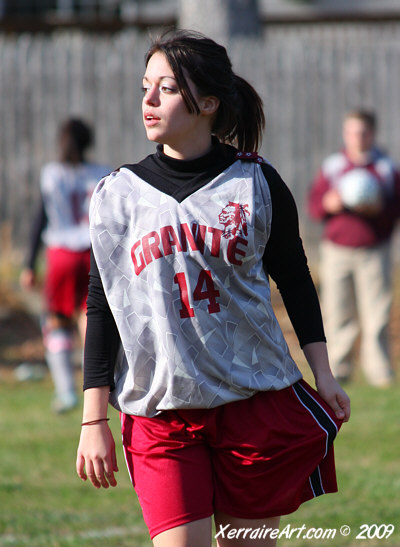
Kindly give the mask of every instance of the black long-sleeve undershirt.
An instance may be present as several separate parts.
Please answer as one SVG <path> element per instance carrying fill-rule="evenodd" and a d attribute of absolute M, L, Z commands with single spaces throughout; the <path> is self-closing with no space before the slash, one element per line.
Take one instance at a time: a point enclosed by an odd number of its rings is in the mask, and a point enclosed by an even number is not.
<path fill-rule="evenodd" d="M 274 280 L 281 295 L 301 347 L 312 342 L 325 341 L 319 301 L 315 287 L 311 277 L 299 232 L 297 210 L 292 194 L 273 167 L 268 164 L 262 164 L 262 169 L 269 186 L 272 205 L 272 219 L 270 236 L 266 246 L 263 261 L 265 271 Z M 236 150 L 231 147 L 214 143 L 212 151 L 204 157 L 191 161 L 182 161 L 165 156 L 159 146 L 156 154 L 149 156 L 138 164 L 125 166 L 158 189 L 180 201 L 206 184 L 235 161 Z M 92 253 L 88 302 L 88 322 L 85 346 L 84 371 L 84 389 L 102 386 L 113 386 L 113 368 L 120 341 L 119 334 L 105 295 L 97 265 Z"/>
<path fill-rule="evenodd" d="M 34 270 L 35 268 L 36 260 L 42 244 L 41 236 L 47 224 L 48 220 L 42 196 L 32 224 L 29 245 L 28 253 L 25 262 L 25 266 L 30 269 Z"/>

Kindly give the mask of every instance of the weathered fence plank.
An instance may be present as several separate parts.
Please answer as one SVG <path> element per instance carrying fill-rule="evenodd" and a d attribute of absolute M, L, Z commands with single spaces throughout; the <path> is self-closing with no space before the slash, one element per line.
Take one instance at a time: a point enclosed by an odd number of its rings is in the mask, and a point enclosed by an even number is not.
<path fill-rule="evenodd" d="M 134 29 L 127 29 L 111 34 L 95 34 L 80 30 L 55 32 L 47 34 L 0 35 L 0 226 L 11 226 L 12 247 L 19 253 L 25 248 L 30 228 L 30 222 L 38 195 L 38 179 L 41 166 L 55 157 L 55 133 L 60 120 L 70 115 L 83 116 L 96 127 L 96 143 L 92 156 L 115 166 L 137 160 L 153 150 L 154 146 L 146 141 L 141 119 L 141 80 L 144 68 L 143 61 L 148 42 L 147 33 Z M 262 44 L 242 39 L 231 47 L 234 69 L 252 82 L 265 100 L 267 128 L 261 153 L 274 163 L 292 190 L 297 200 L 307 245 L 314 246 L 318 237 L 318 229 L 309 223 L 304 212 L 304 201 L 310 181 L 323 157 L 340 146 L 341 118 L 347 108 L 362 106 L 376 109 L 379 119 L 380 141 L 395 158 L 400 158 L 400 22 L 363 23 L 290 24 L 266 27 Z"/>

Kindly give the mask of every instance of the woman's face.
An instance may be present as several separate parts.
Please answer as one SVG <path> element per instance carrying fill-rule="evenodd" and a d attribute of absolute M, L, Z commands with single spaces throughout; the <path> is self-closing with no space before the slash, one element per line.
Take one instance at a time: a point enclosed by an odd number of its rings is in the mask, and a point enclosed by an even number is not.
<path fill-rule="evenodd" d="M 211 130 L 209 120 L 204 124 L 205 118 L 202 114 L 202 101 L 193 82 L 187 77 L 187 82 L 194 97 L 200 108 L 200 114 L 190 113 L 185 104 L 174 75 L 165 55 L 161 52 L 155 52 L 149 60 L 143 80 L 144 96 L 142 106 L 144 124 L 148 139 L 164 145 L 164 152 L 168 153 L 166 146 L 169 150 L 171 155 L 176 157 L 192 155 L 188 150 L 197 150 L 200 143 L 199 139 L 203 142 L 205 138 L 211 139 Z M 177 150 L 178 154 L 172 152 Z M 183 150 L 186 153 L 180 154 Z"/>

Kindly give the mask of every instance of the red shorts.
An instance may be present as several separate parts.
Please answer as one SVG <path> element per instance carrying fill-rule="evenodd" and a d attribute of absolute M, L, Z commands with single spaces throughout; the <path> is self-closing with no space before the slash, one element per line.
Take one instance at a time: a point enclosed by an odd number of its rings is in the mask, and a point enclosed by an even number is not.
<path fill-rule="evenodd" d="M 273 517 L 293 512 L 304 502 L 318 495 L 337 491 L 333 446 L 333 441 L 342 423 L 328 406 L 310 386 L 302 380 L 295 385 L 280 391 L 261 392 L 250 398 L 211 409 L 165 411 L 153 418 L 121 415 L 123 442 L 128 469 L 142 508 L 144 518 L 152 538 L 163 531 L 189 522 L 210 516 L 217 511 L 236 517 L 248 519 Z"/>
<path fill-rule="evenodd" d="M 77 310 L 85 310 L 88 291 L 90 260 L 90 250 L 75 252 L 64 249 L 55 248 L 47 250 L 47 271 L 45 285 L 45 291 L 46 309 L 50 312 L 60 314 L 66 317 L 72 317 Z"/>

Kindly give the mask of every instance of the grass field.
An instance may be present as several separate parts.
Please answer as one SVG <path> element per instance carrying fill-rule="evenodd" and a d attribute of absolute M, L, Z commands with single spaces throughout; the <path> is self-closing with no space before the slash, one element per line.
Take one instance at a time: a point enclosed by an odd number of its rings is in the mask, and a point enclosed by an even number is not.
<path fill-rule="evenodd" d="M 75 474 L 75 457 L 80 429 L 81 409 L 58 417 L 49 411 L 53 388 L 49 378 L 35 382 L 16 382 L 10 364 L 0 368 L 0 546 L 59 547 L 75 546 L 138 547 L 151 545 L 125 465 L 121 448 L 118 417 L 116 411 L 110 410 L 111 425 L 117 444 L 119 468 L 117 488 L 99 491 L 80 481 Z M 280 529 L 299 527 L 337 530 L 334 539 L 296 539 L 296 531 L 290 539 L 283 537 L 277 544 L 283 547 L 298 547 L 331 545 L 336 547 L 353 546 L 400 546 L 400 474 L 399 467 L 400 439 L 400 384 L 385 390 L 374 389 L 366 385 L 361 376 L 357 376 L 354 382 L 347 388 L 352 400 L 352 417 L 350 423 L 344 425 L 336 442 L 336 452 L 339 493 L 305 503 L 297 512 L 282 519 Z M 395 528 L 391 536 L 380 540 L 372 537 L 377 530 L 373 525 L 393 524 Z M 340 528 L 346 524 L 352 529 L 348 536 L 341 535 Z M 369 527 L 364 535 L 365 539 L 356 539 L 364 524 Z M 10 340 L 11 347 L 18 345 L 17 340 Z"/>
<path fill-rule="evenodd" d="M 30 383 L 16 383 L 10 373 L 2 373 L 0 385 L 0 546 L 60 547 L 69 546 L 101 546 L 137 547 L 151 544 L 143 525 L 135 494 L 130 484 L 119 442 L 119 426 L 117 412 L 110 411 L 111 423 L 118 446 L 119 468 L 119 483 L 116 489 L 97 491 L 77 478 L 74 471 L 75 454 L 80 428 L 80 409 L 60 417 L 48 411 L 53 389 L 49 380 Z M 400 431 L 398 386 L 383 391 L 374 389 L 360 383 L 348 388 L 353 404 L 352 420 L 343 427 L 336 443 L 336 454 L 340 492 L 304 504 L 297 513 L 284 517 L 280 527 L 290 526 L 338 529 L 344 525 L 350 526 L 352 531 L 348 537 L 341 537 L 338 531 L 334 539 L 307 540 L 282 538 L 279 545 L 298 547 L 308 545 L 361 546 L 400 545 L 399 499 L 400 495 L 399 446 Z M 355 540 L 362 524 L 394 524 L 396 529 L 389 539 Z"/>

